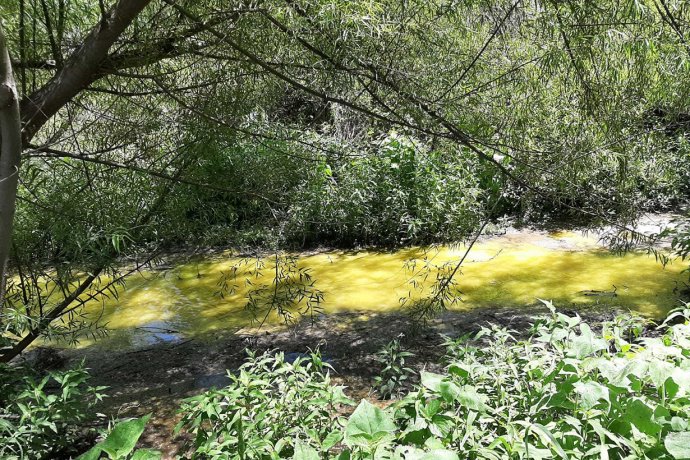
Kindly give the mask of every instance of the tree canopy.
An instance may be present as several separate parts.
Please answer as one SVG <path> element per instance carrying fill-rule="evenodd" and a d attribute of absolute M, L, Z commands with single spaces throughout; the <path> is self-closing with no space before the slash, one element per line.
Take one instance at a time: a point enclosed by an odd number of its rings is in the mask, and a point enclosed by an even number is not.
<path fill-rule="evenodd" d="M 167 0 L 147 1 L 9 0 L 0 5 L 4 40 L 0 37 L 3 91 L 0 95 L 0 265 L 10 267 L 0 317 L 6 348 L 0 351 L 2 361 L 11 359 L 40 334 L 79 330 L 85 325 L 78 315 L 80 303 L 108 292 L 122 274 L 123 261 L 142 263 L 158 250 L 191 244 L 275 246 L 413 244 L 464 239 L 486 219 L 509 215 L 530 222 L 563 217 L 625 228 L 641 210 L 672 208 L 687 199 L 690 182 L 689 138 L 690 49 L 686 40 L 690 11 L 683 0 L 567 1 L 440 0 L 366 1 L 277 0 L 228 2 Z"/>

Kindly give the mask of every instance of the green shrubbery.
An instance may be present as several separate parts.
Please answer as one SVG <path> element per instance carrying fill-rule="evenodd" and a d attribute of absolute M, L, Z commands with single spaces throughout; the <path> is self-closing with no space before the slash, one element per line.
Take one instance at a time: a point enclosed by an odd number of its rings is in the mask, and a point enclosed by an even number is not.
<path fill-rule="evenodd" d="M 342 246 L 369 245 L 391 245 L 458 240 L 474 229 L 483 214 L 483 203 L 490 194 L 495 174 L 483 169 L 474 156 L 451 145 L 432 148 L 429 143 L 411 136 L 391 132 L 347 143 L 324 135 L 301 133 L 306 145 L 292 141 L 252 142 L 215 139 L 206 144 L 201 161 L 188 172 L 196 180 L 239 191 L 234 194 L 182 185 L 175 188 L 167 203 L 154 237 L 161 243 L 185 244 L 189 233 L 196 235 L 200 244 L 264 246 L 312 246 L 322 244 Z"/>
<path fill-rule="evenodd" d="M 0 366 L 0 459 L 36 459 L 65 457 L 78 452 L 79 446 L 90 431 L 81 426 L 92 418 L 93 407 L 102 397 L 103 387 L 93 387 L 88 385 L 89 373 L 82 367 L 63 372 L 52 372 L 43 377 L 35 377 L 26 369 L 4 366 Z"/>
<path fill-rule="evenodd" d="M 439 443 L 469 458 L 688 458 L 690 452 L 682 443 L 689 438 L 688 421 L 690 414 L 690 327 L 687 323 L 671 326 L 663 336 L 638 338 L 631 331 L 637 324 L 605 323 L 602 333 L 596 333 L 578 317 L 572 317 L 554 312 L 551 317 L 536 321 L 530 339 L 520 341 L 508 331 L 498 328 L 484 329 L 472 340 L 450 341 L 447 370 L 442 376 L 423 372 L 421 388 L 396 405 L 391 414 L 398 423 L 398 440 L 419 445 Z"/>
<path fill-rule="evenodd" d="M 473 153 L 452 143 L 436 142 L 392 131 L 345 143 L 322 134 L 304 135 L 308 146 L 289 141 L 256 144 L 252 142 L 212 140 L 207 143 L 200 162 L 189 173 L 196 180 L 239 191 L 234 194 L 179 185 L 172 192 L 151 238 L 161 244 L 186 244 L 189 234 L 196 235 L 198 244 L 275 247 L 342 246 L 391 246 L 459 241 L 476 230 L 491 206 L 493 218 L 508 216 L 527 224 L 552 219 L 596 220 L 596 216 L 628 218 L 631 210 L 672 208 L 682 202 L 687 194 L 686 148 L 659 135 L 640 137 L 626 158 L 612 151 L 593 157 L 585 156 L 552 170 L 550 176 L 506 157 L 502 160 L 508 170 L 526 178 L 525 182 L 549 191 L 540 195 L 520 184 L 512 183 Z"/>
<path fill-rule="evenodd" d="M 406 359 L 416 356 L 412 353 L 404 350 L 399 340 L 395 339 L 384 346 L 376 355 L 376 361 L 382 366 L 378 376 L 375 377 L 375 387 L 379 394 L 384 399 L 400 395 L 407 387 L 410 383 L 410 377 L 416 372 L 405 365 Z"/>
<path fill-rule="evenodd" d="M 553 312 L 550 316 L 536 321 L 527 340 L 499 327 L 483 328 L 477 335 L 447 341 L 446 370 L 441 375 L 422 371 L 420 387 L 385 409 L 363 400 L 349 418 L 336 415 L 337 404 L 349 404 L 338 386 L 329 391 L 327 373 L 317 353 L 309 360 L 286 364 L 281 355 L 253 357 L 228 389 L 206 393 L 185 403 L 182 426 L 197 435 L 192 458 L 394 459 L 471 458 L 479 459 L 534 458 L 592 459 L 609 458 L 690 459 L 690 324 L 685 311 L 678 313 L 685 322 L 667 325 L 648 336 L 640 336 L 643 320 L 626 318 L 604 324 L 601 332 L 596 332 L 578 317 Z"/>
<path fill-rule="evenodd" d="M 354 402 L 345 396 L 343 387 L 330 384 L 330 367 L 317 352 L 289 363 L 281 352 L 251 355 L 226 388 L 210 391 L 184 401 L 176 431 L 191 434 L 187 453 L 191 458 L 316 460 L 321 459 L 599 459 L 690 459 L 690 308 L 679 309 L 657 328 L 637 317 L 620 317 L 594 330 L 579 317 L 560 314 L 549 304 L 551 315 L 536 319 L 531 330 L 520 334 L 498 327 L 482 328 L 477 334 L 446 340 L 443 373 L 420 372 L 420 386 L 385 408 L 363 400 L 348 417 Z M 78 426 L 99 396 L 98 388 L 83 389 L 88 374 L 82 369 L 51 375 L 38 382 L 27 377 L 12 381 L 13 369 L 3 369 L 3 407 L 0 417 L 1 458 L 51 458 L 69 451 L 77 440 Z M 115 425 L 107 438 L 80 458 L 158 458 L 159 453 L 148 450 L 133 451 L 147 417 Z M 46 392 L 45 385 L 53 378 L 58 387 Z"/>
<path fill-rule="evenodd" d="M 44 376 L 36 376 L 32 370 L 20 367 L 0 366 L 0 460 L 14 460 L 67 459 L 76 457 L 80 460 L 96 460 L 102 458 L 117 460 L 154 460 L 160 458 L 160 453 L 153 450 L 134 448 L 150 416 L 120 422 L 105 431 L 103 440 L 86 452 L 79 456 L 98 436 L 96 425 L 91 423 L 95 418 L 95 406 L 104 396 L 105 387 L 95 387 L 88 384 L 90 376 L 86 369 L 81 365 L 75 369 L 51 372 Z"/>
<path fill-rule="evenodd" d="M 194 435 L 194 458 L 259 459 L 278 458 L 299 451 L 301 444 L 320 446 L 325 452 L 342 440 L 341 427 L 342 419 L 337 412 L 338 406 L 354 404 L 343 394 L 343 387 L 331 385 L 328 370 L 330 366 L 322 361 L 319 353 L 314 353 L 307 359 L 298 358 L 292 363 L 287 362 L 282 352 L 276 354 L 250 355 L 248 362 L 241 367 L 238 375 L 229 374 L 233 382 L 224 389 L 211 391 L 185 401 L 182 406 L 183 416 L 175 431 L 184 430 Z"/>

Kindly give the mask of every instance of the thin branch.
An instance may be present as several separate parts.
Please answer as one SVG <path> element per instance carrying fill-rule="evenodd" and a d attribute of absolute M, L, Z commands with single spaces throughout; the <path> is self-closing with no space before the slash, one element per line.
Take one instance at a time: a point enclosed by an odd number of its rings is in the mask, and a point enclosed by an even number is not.
<path fill-rule="evenodd" d="M 84 155 L 76 154 L 48 147 L 35 147 L 32 151 L 25 155 L 28 157 L 47 158 L 70 158 L 126 170 L 137 172 L 166 180 L 193 186 L 210 189 L 227 193 L 238 195 L 248 195 L 256 197 L 270 203 L 276 202 L 259 193 L 242 190 L 230 189 L 207 183 L 198 182 L 186 179 L 174 177 L 166 173 L 137 166 L 99 158 Z"/>

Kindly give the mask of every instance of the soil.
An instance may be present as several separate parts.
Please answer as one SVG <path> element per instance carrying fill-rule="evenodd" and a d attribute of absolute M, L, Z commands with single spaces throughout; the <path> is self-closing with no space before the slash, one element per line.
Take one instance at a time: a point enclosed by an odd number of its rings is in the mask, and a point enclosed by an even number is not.
<path fill-rule="evenodd" d="M 497 324 L 513 330 L 519 335 L 526 332 L 534 316 L 545 313 L 544 307 L 534 306 L 529 308 L 515 309 L 494 308 L 463 312 L 447 312 L 423 329 L 412 329 L 410 318 L 402 314 L 382 314 L 342 313 L 322 316 L 313 323 L 305 321 L 289 328 L 268 330 L 245 329 L 215 335 L 184 338 L 174 343 L 164 343 L 141 350 L 103 353 L 95 347 L 81 350 L 37 350 L 27 355 L 29 361 L 49 359 L 53 367 L 68 367 L 77 365 L 83 358 L 92 375 L 91 385 L 108 385 L 108 397 L 97 411 L 116 418 L 140 416 L 149 413 L 153 414 L 139 445 L 162 450 L 165 458 L 175 458 L 184 451 L 185 437 L 173 437 L 173 429 L 179 418 L 176 412 L 182 399 L 198 394 L 211 387 L 222 387 L 228 382 L 227 371 L 234 371 L 244 360 L 247 349 L 258 351 L 279 350 L 288 353 L 305 353 L 318 348 L 334 368 L 333 383 L 347 386 L 346 394 L 354 400 L 365 398 L 377 404 L 386 405 L 371 388 L 380 369 L 375 359 L 375 353 L 390 340 L 399 338 L 407 350 L 416 354 L 407 362 L 417 370 L 441 371 L 438 363 L 443 353 L 443 336 L 456 337 L 479 329 L 490 324 Z M 609 309 L 605 312 L 593 310 L 579 311 L 580 316 L 592 322 L 600 322 L 611 318 L 616 314 Z"/>

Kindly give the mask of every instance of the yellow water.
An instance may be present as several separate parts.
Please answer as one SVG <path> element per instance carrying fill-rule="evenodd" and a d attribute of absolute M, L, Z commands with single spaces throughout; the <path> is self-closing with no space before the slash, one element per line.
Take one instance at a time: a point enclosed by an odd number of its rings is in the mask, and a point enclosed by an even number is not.
<path fill-rule="evenodd" d="M 671 264 L 663 268 L 653 257 L 643 253 L 613 254 L 600 247 L 595 240 L 578 233 L 542 234 L 531 232 L 491 238 L 476 244 L 455 280 L 461 292 L 457 309 L 510 306 L 515 307 L 534 305 L 540 299 L 552 300 L 556 306 L 612 305 L 630 309 L 645 315 L 659 317 L 678 304 L 677 290 L 687 278 L 681 263 Z M 227 255 L 180 265 L 166 272 L 151 272 L 130 276 L 118 300 L 108 300 L 104 305 L 92 304 L 86 308 L 91 315 L 101 314 L 111 332 L 111 337 L 101 341 L 101 345 L 117 347 L 143 346 L 152 342 L 178 339 L 175 330 L 187 336 L 219 330 L 230 330 L 251 325 L 253 317 L 245 309 L 247 293 L 261 284 L 271 285 L 274 266 L 269 257 L 259 279 L 251 276 L 252 286 L 245 284 L 246 273 L 241 270 L 235 281 L 237 289 L 221 298 L 217 293 L 222 272 L 226 272 L 239 260 Z M 431 259 L 435 265 L 458 260 L 464 252 L 464 247 L 442 247 L 433 249 L 409 248 L 393 252 L 339 251 L 299 256 L 299 266 L 309 268 L 316 287 L 325 293 L 321 308 L 326 313 L 347 311 L 382 312 L 400 310 L 400 298 L 411 293 L 411 272 L 404 264 L 411 259 L 419 259 L 417 270 L 421 268 L 423 258 Z M 585 296 L 581 290 L 612 291 L 616 286 L 616 296 Z M 422 286 L 426 290 L 434 278 L 433 273 Z M 276 323 L 277 317 L 270 317 L 267 322 Z M 92 343 L 88 340 L 83 340 L 83 347 Z M 413 290 L 412 296 L 425 295 Z"/>

